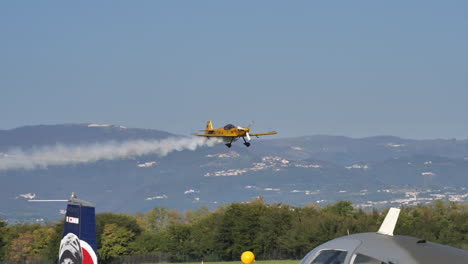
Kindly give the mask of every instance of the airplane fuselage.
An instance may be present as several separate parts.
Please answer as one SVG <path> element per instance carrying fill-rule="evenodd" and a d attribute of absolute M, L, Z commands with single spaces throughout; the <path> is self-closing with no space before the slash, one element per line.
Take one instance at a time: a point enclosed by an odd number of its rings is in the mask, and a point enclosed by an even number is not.
<path fill-rule="evenodd" d="M 455 264 L 464 264 L 468 263 L 468 251 L 463 250 L 456 248 L 430 242 L 413 237 L 396 235 L 392 236 L 384 235 L 376 233 L 361 233 L 342 237 L 332 240 L 317 247 L 307 254 L 299 264 L 336 264 L 362 264 L 364 263 L 379 264 L 383 263 L 388 264 L 434 264 L 446 263 Z"/>
<path fill-rule="evenodd" d="M 206 131 L 206 134 L 211 136 L 212 137 L 245 137 L 247 133 L 249 130 L 248 128 L 242 129 L 243 130 L 236 128 L 232 128 L 228 130 L 221 129 L 217 129 L 211 130 Z"/>

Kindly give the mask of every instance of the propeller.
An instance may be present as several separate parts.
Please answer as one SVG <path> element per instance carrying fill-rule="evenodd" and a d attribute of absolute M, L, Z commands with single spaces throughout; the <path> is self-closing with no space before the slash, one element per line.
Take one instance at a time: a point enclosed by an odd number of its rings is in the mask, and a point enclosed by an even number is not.
<path fill-rule="evenodd" d="M 249 130 L 251 130 L 247 127 L 242 127 L 238 126 L 237 129 L 241 131 L 246 131 L 246 134 L 245 134 L 247 141 L 250 141 L 251 139 L 251 135 L 250 137 Z"/>
<path fill-rule="evenodd" d="M 252 121 L 247 125 L 249 126 L 245 127 L 242 127 L 238 126 L 237 128 L 242 131 L 246 131 L 246 140 L 249 141 L 251 140 L 251 137 L 249 133 L 250 129 L 250 127 L 256 122 Z"/>
<path fill-rule="evenodd" d="M 252 120 L 248 125 L 247 128 L 248 131 L 246 133 L 246 137 L 249 142 L 251 139 L 251 137 L 249 133 L 250 129 L 250 127 L 254 125 L 255 123 L 256 122 Z"/>

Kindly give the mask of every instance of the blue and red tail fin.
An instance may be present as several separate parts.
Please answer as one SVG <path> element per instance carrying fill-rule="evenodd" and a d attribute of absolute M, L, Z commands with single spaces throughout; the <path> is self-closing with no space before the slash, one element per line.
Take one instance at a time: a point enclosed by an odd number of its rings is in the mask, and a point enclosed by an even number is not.
<path fill-rule="evenodd" d="M 97 264 L 96 232 L 95 213 L 95 208 L 93 204 L 82 200 L 77 199 L 74 192 L 68 201 L 62 238 L 59 253 L 59 264 L 65 263 L 82 264 Z"/>

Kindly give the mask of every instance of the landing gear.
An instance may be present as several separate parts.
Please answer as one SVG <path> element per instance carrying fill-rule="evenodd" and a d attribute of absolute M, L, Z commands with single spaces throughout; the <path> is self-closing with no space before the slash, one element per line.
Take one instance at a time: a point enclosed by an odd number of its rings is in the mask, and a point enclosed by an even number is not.
<path fill-rule="evenodd" d="M 243 144 L 247 147 L 249 147 L 251 144 L 249 142 L 248 143 L 244 137 L 241 138 L 245 141 L 244 142 Z"/>

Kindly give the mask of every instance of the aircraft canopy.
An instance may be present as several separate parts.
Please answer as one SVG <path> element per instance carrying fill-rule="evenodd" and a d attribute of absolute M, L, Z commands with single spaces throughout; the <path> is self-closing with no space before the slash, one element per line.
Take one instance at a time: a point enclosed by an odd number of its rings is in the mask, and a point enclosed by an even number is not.
<path fill-rule="evenodd" d="M 224 126 L 225 131 L 226 130 L 229 130 L 233 128 L 234 128 L 236 127 L 232 124 L 228 124 Z"/>

